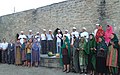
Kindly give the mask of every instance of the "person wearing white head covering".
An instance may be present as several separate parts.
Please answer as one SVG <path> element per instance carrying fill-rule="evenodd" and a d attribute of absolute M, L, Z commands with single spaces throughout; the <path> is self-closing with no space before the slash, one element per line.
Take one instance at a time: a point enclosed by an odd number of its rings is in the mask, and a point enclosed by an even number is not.
<path fill-rule="evenodd" d="M 27 38 L 25 34 L 24 36 L 24 31 L 21 31 L 21 33 L 18 38 L 19 40 L 20 38 L 20 43 L 23 44 L 25 38 L 26 39 Z"/>
<path fill-rule="evenodd" d="M 27 36 L 28 40 L 29 39 L 33 38 L 32 30 L 29 30 L 29 34 Z"/>
<path fill-rule="evenodd" d="M 80 37 L 85 37 L 86 41 L 88 41 L 89 35 L 89 33 L 85 30 L 87 30 L 84 26 L 82 29 L 82 34 L 81 32 Z"/>
<path fill-rule="evenodd" d="M 60 34 L 60 30 L 58 30 L 58 33 L 56 35 L 57 40 L 56 44 L 57 48 L 56 46 L 57 50 L 57 53 L 60 53 L 61 48 L 61 44 L 62 40 L 61 42 L 62 38 L 62 34 Z"/>
<path fill-rule="evenodd" d="M 43 29 L 43 33 L 41 35 L 41 42 L 42 54 L 47 54 L 47 36 L 46 29 Z"/>
<path fill-rule="evenodd" d="M 68 30 L 65 30 L 65 34 L 63 34 L 63 36 L 67 36 L 69 39 L 70 41 L 70 33 L 69 35 Z"/>
<path fill-rule="evenodd" d="M 51 29 L 50 31 L 49 29 L 49 33 L 47 34 L 48 46 L 48 51 L 50 52 L 54 52 L 53 49 L 54 51 L 53 47 L 54 49 L 54 43 L 53 39 L 54 41 L 54 36 Z"/>
<path fill-rule="evenodd" d="M 76 27 L 73 27 L 73 32 L 71 34 L 72 42 L 71 40 L 71 45 L 73 45 L 74 41 L 74 37 L 78 38 L 79 37 L 79 33 L 76 31 Z"/>
<path fill-rule="evenodd" d="M 36 32 L 35 38 L 35 40 L 36 38 L 39 43 L 41 39 L 40 34 L 39 32 Z"/>
<path fill-rule="evenodd" d="M 96 24 L 96 29 L 94 31 L 94 35 L 95 37 L 98 30 L 98 28 L 100 24 Z"/>

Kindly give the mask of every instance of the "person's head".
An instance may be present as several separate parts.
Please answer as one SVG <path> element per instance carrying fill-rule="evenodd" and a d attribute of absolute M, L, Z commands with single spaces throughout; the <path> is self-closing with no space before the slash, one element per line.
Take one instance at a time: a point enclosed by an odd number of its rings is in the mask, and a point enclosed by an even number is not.
<path fill-rule="evenodd" d="M 77 31 L 76 30 L 76 27 L 73 27 L 73 32 Z"/>
<path fill-rule="evenodd" d="M 93 39 L 94 35 L 92 34 L 90 34 L 89 37 L 90 40 Z"/>
<path fill-rule="evenodd" d="M 36 35 L 40 35 L 40 33 L 38 32 L 36 32 Z"/>
<path fill-rule="evenodd" d="M 49 34 L 52 34 L 52 30 L 49 30 Z"/>
<path fill-rule="evenodd" d="M 24 39 L 24 43 L 28 42 L 26 41 L 28 40 Z"/>
<path fill-rule="evenodd" d="M 24 33 L 24 31 L 21 31 L 21 35 L 25 34 Z"/>
<path fill-rule="evenodd" d="M 82 29 L 82 32 L 86 31 L 86 28 L 84 26 Z"/>
<path fill-rule="evenodd" d="M 100 42 L 104 41 L 104 37 L 99 37 L 99 42 Z"/>
<path fill-rule="evenodd" d="M 32 43 L 33 41 L 32 37 L 30 40 L 29 38 L 29 42 Z"/>
<path fill-rule="evenodd" d="M 103 26 L 99 25 L 98 29 L 102 29 L 102 27 Z"/>
<path fill-rule="evenodd" d="M 10 43 L 14 43 L 13 38 L 12 40 L 11 38 Z"/>
<path fill-rule="evenodd" d="M 66 34 L 63 38 L 64 41 L 66 38 Z"/>
<path fill-rule="evenodd" d="M 37 39 L 33 39 L 35 40 L 32 42 L 36 43 L 37 41 Z"/>
<path fill-rule="evenodd" d="M 65 30 L 65 34 L 69 33 L 68 32 L 68 30 Z"/>
<path fill-rule="evenodd" d="M 3 38 L 3 42 L 6 42 L 6 38 Z"/>
<path fill-rule="evenodd" d="M 82 36 L 80 41 L 83 43 L 85 40 L 84 36 L 83 38 Z"/>
<path fill-rule="evenodd" d="M 43 29 L 43 33 L 45 34 L 46 33 L 46 29 Z"/>
<path fill-rule="evenodd" d="M 58 34 L 60 34 L 60 30 L 58 30 Z"/>
<path fill-rule="evenodd" d="M 96 29 L 98 29 L 100 24 L 96 24 Z"/>
<path fill-rule="evenodd" d="M 20 43 L 20 39 L 17 39 L 17 43 Z"/>
<path fill-rule="evenodd" d="M 32 30 L 29 30 L 29 34 L 31 35 L 32 34 Z"/>

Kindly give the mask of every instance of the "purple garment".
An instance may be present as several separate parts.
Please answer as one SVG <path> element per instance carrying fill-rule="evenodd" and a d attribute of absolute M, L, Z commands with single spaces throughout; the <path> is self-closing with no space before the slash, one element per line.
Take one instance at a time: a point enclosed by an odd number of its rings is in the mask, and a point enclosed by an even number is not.
<path fill-rule="evenodd" d="M 32 46 L 32 62 L 39 62 L 40 60 L 40 44 L 38 42 L 34 42 Z"/>

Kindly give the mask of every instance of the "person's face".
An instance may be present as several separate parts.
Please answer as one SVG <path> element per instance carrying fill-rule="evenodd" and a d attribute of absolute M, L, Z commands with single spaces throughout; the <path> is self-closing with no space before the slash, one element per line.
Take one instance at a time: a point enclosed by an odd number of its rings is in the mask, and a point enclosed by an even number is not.
<path fill-rule="evenodd" d="M 102 42 L 102 38 L 99 38 L 99 42 Z"/>
<path fill-rule="evenodd" d="M 20 40 L 17 40 L 18 43 L 20 43 Z"/>
<path fill-rule="evenodd" d="M 73 29 L 73 32 L 77 31 L 75 30 L 77 29 Z"/>
<path fill-rule="evenodd" d="M 82 36 L 81 40 L 82 44 L 84 42 L 84 38 Z"/>
<path fill-rule="evenodd" d="M 66 36 L 65 37 L 64 35 L 63 40 L 66 40 Z"/>
<path fill-rule="evenodd" d="M 66 34 L 69 32 L 65 31 L 65 35 Z"/>
<path fill-rule="evenodd" d="M 114 35 L 112 33 L 110 37 L 112 40 L 114 37 Z"/>
<path fill-rule="evenodd" d="M 97 30 L 99 27 L 99 25 L 96 25 Z"/>
<path fill-rule="evenodd" d="M 110 30 L 110 26 L 107 26 L 107 30 Z"/>
<path fill-rule="evenodd" d="M 24 44 L 26 41 L 26 39 L 24 39 Z"/>
<path fill-rule="evenodd" d="M 51 30 L 50 32 L 49 30 L 49 34 L 52 34 Z"/>
<path fill-rule="evenodd" d="M 32 42 L 32 39 L 28 40 L 31 42 Z"/>
<path fill-rule="evenodd" d="M 32 34 L 32 32 L 29 32 L 29 34 Z"/>
<path fill-rule="evenodd" d="M 22 36 L 24 33 L 21 33 Z"/>
<path fill-rule="evenodd" d="M 7 40 L 4 38 L 3 41 L 4 42 Z"/>
<path fill-rule="evenodd" d="M 60 34 L 59 30 L 58 33 L 59 34 Z"/>
<path fill-rule="evenodd" d="M 91 40 L 93 37 L 92 35 L 89 36 Z"/>

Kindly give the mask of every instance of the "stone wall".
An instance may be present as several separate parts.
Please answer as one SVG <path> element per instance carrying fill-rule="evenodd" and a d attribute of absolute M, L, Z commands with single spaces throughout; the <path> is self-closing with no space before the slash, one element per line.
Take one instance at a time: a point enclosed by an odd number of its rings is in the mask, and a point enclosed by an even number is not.
<path fill-rule="evenodd" d="M 71 30 L 73 26 L 77 27 L 77 30 L 80 31 L 83 26 L 86 27 L 89 32 L 92 32 L 94 30 L 95 26 L 95 24 L 99 22 L 99 18 L 98 20 L 99 15 L 97 11 L 98 9 L 98 5 L 100 4 L 100 0 L 68 0 L 63 2 L 54 4 L 39 8 L 35 9 L 33 9 L 21 12 L 11 14 L 3 16 L 0 17 L 0 39 L 4 37 L 6 37 L 8 39 L 15 38 L 16 33 L 20 33 L 21 30 L 25 31 L 25 34 L 27 34 L 28 30 L 31 29 L 33 30 L 33 33 L 37 33 L 35 32 L 40 31 L 40 33 L 42 33 L 42 29 L 45 28 L 48 30 L 51 29 L 54 31 L 57 28 L 59 28 L 64 31 L 66 29 L 68 29 L 71 33 Z M 120 12 L 120 1 L 118 0 L 106 0 L 107 15 L 108 17 L 107 21 L 108 23 L 113 25 L 117 33 L 118 31 L 119 33 L 120 26 L 119 28 Z"/>

